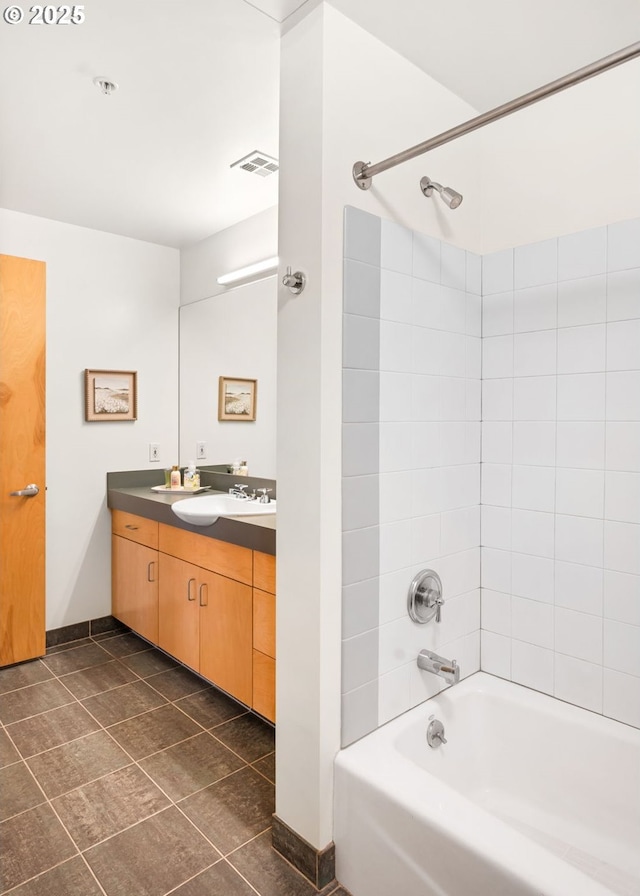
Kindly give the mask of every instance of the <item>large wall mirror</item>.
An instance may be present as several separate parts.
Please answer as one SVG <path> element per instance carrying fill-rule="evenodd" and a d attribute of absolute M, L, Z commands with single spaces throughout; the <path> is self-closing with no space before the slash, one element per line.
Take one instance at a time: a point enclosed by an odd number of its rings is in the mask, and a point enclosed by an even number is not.
<path fill-rule="evenodd" d="M 201 466 L 230 463 L 237 458 L 247 461 L 250 475 L 276 479 L 276 381 L 277 359 L 277 290 L 275 277 L 236 288 L 226 293 L 181 306 L 179 317 L 179 435 L 180 461 L 182 465 L 193 459 Z M 256 380 L 256 420 L 218 420 L 219 377 Z M 206 443 L 206 459 L 197 459 L 197 442 Z"/>

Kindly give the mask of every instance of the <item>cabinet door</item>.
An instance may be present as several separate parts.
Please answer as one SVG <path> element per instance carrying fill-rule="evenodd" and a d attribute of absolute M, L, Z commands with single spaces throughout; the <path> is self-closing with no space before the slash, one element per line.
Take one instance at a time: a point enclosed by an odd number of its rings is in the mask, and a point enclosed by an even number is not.
<path fill-rule="evenodd" d="M 112 614 L 139 634 L 153 643 L 158 644 L 158 552 L 152 549 L 116 535 L 112 535 Z"/>
<path fill-rule="evenodd" d="M 199 616 L 198 593 L 201 569 L 176 558 L 160 553 L 159 624 L 159 646 L 182 662 L 197 671 L 199 667 Z"/>
<path fill-rule="evenodd" d="M 199 589 L 200 613 L 200 673 L 215 684 L 242 702 L 250 706 L 252 702 L 252 589 L 247 585 L 200 569 L 201 585 Z"/>

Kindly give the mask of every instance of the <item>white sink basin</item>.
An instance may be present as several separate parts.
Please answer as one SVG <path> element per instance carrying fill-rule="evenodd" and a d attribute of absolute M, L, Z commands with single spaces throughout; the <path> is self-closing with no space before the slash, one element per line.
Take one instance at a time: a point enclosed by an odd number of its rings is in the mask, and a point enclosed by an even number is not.
<path fill-rule="evenodd" d="M 189 498 L 174 502 L 171 506 L 172 511 L 182 520 L 192 525 L 199 526 L 209 526 L 216 522 L 219 517 L 234 517 L 276 514 L 276 500 L 263 504 L 256 501 L 242 500 L 227 494 L 216 494 Z"/>

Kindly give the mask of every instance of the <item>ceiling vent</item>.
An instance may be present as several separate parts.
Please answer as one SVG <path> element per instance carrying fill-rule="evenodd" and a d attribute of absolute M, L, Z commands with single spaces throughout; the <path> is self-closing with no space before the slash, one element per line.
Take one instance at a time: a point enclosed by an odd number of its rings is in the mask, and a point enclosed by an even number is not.
<path fill-rule="evenodd" d="M 238 168 L 261 177 L 266 177 L 278 171 L 279 167 L 278 160 L 268 155 L 257 150 L 255 150 L 232 164 L 230 168 Z"/>

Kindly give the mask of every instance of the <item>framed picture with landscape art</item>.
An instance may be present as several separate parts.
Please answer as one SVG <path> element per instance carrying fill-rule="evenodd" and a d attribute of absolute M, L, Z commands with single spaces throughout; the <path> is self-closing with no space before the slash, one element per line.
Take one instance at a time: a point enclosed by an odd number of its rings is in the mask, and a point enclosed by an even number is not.
<path fill-rule="evenodd" d="M 257 380 L 226 377 L 220 376 L 219 381 L 219 392 L 218 421 L 255 421 L 256 415 Z"/>
<path fill-rule="evenodd" d="M 91 422 L 135 421 L 137 417 L 137 371 L 95 370 L 85 369 L 85 420 Z"/>

